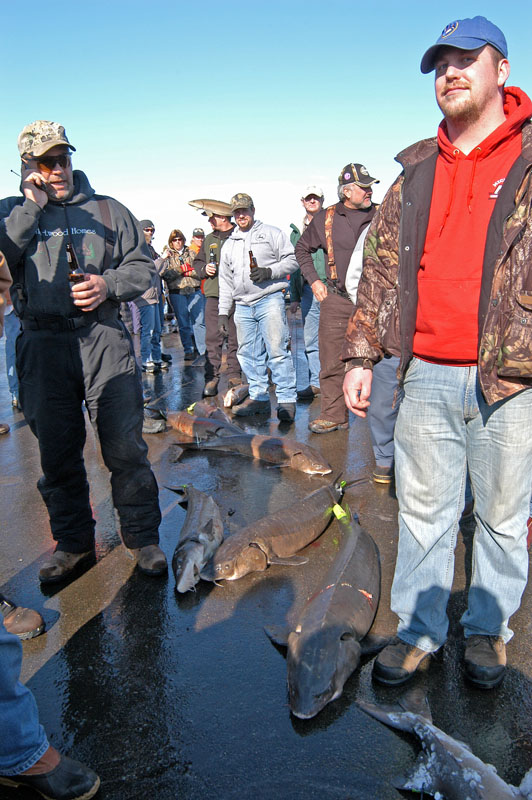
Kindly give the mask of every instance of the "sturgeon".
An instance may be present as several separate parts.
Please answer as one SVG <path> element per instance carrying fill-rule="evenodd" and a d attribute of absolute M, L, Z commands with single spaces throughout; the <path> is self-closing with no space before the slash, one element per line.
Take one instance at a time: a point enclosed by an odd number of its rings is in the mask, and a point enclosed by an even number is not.
<path fill-rule="evenodd" d="M 269 564 L 300 565 L 308 562 L 308 558 L 294 555 L 316 539 L 327 527 L 338 501 L 342 497 L 344 486 L 343 482 L 329 485 L 316 490 L 301 501 L 293 503 L 289 507 L 278 510 L 241 529 L 226 540 L 216 553 L 213 560 L 201 574 L 202 578 L 215 581 L 222 580 L 235 580 L 255 571 L 265 571 Z"/>
<path fill-rule="evenodd" d="M 187 506 L 187 513 L 180 533 L 180 537 L 172 558 L 172 568 L 176 583 L 176 591 L 183 593 L 194 588 L 200 578 L 200 572 L 211 558 L 223 541 L 223 526 L 220 509 L 212 497 L 188 484 L 178 488 L 166 487 L 183 496 L 179 503 Z"/>
<path fill-rule="evenodd" d="M 223 397 L 223 403 L 224 407 L 229 408 L 239 404 L 249 395 L 249 385 L 245 384 L 241 384 L 230 388 Z"/>
<path fill-rule="evenodd" d="M 418 699 L 414 691 L 402 697 L 395 706 L 380 706 L 364 701 L 358 701 L 358 705 L 368 714 L 390 727 L 415 734 L 421 743 L 422 749 L 415 764 L 402 781 L 395 784 L 397 788 L 448 800 L 532 800 L 532 769 L 526 773 L 519 787 L 508 784 L 499 776 L 495 768 L 474 755 L 468 745 L 450 736 L 433 724 L 429 707 L 426 698 Z"/>
<path fill-rule="evenodd" d="M 309 446 L 287 438 L 281 438 L 264 435 L 242 433 L 231 435 L 225 435 L 225 428 L 222 436 L 218 434 L 202 441 L 186 439 L 179 439 L 176 444 L 183 448 L 202 450 L 206 449 L 222 451 L 258 459 L 266 462 L 290 467 L 296 470 L 313 475 L 324 475 L 332 473 L 332 469 L 319 452 Z M 167 422 L 171 423 L 170 414 Z"/>
<path fill-rule="evenodd" d="M 216 436 L 238 435 L 242 433 L 241 429 L 229 420 L 226 421 L 215 416 L 211 416 L 208 418 L 203 418 L 192 415 L 186 411 L 180 411 L 167 414 L 167 424 L 175 431 L 188 437 L 193 440 L 205 441 Z"/>
<path fill-rule="evenodd" d="M 359 664 L 361 655 L 376 652 L 388 642 L 387 638 L 366 636 L 374 620 L 380 598 L 380 560 L 378 548 L 370 535 L 364 531 L 346 506 L 338 522 L 343 531 L 343 537 L 337 554 L 322 583 L 307 601 L 295 625 L 288 628 L 266 628 L 266 633 L 275 644 L 287 647 L 287 675 L 290 709 L 295 716 L 302 719 L 312 718 L 328 704 L 340 696 L 346 681 Z"/>

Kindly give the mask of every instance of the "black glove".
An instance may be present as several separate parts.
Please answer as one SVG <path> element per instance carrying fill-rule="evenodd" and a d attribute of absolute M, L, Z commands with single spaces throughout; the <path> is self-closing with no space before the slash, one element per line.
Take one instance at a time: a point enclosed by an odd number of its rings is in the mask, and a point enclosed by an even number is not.
<path fill-rule="evenodd" d="M 218 332 L 224 336 L 228 336 L 228 315 L 218 315 Z"/>
<path fill-rule="evenodd" d="M 265 281 L 271 279 L 272 275 L 272 270 L 269 268 L 260 267 L 256 266 L 258 267 L 253 267 L 250 271 L 250 277 L 253 282 L 257 283 Z"/>

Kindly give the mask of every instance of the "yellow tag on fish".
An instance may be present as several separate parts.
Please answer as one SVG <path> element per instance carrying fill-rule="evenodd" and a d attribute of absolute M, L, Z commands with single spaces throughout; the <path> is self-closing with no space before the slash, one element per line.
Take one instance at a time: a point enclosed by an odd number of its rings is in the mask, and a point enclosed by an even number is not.
<path fill-rule="evenodd" d="M 192 416 L 196 402 L 195 402 L 188 407 L 187 408 L 187 413 L 191 414 Z"/>
<path fill-rule="evenodd" d="M 342 519 L 347 517 L 347 515 L 343 508 L 339 505 L 335 504 L 332 508 L 333 513 L 338 520 Z"/>

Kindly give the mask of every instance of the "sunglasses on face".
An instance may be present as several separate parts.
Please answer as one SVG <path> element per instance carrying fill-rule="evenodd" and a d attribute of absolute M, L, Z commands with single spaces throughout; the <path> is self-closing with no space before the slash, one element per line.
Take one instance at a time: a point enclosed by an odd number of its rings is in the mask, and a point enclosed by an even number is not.
<path fill-rule="evenodd" d="M 65 169 L 71 165 L 71 158 L 69 154 L 61 154 L 63 155 L 34 157 L 28 161 L 35 161 L 40 171 L 46 173 L 51 173 L 58 164 L 60 168 Z"/>
<path fill-rule="evenodd" d="M 153 228 L 148 228 L 150 227 L 142 229 L 146 232 L 149 232 L 154 233 L 155 231 L 155 229 Z"/>

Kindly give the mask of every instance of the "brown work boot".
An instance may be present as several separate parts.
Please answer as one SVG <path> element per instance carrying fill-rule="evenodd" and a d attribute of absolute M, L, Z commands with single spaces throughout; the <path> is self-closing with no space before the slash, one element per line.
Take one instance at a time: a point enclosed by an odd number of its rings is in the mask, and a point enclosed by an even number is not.
<path fill-rule="evenodd" d="M 204 397 L 214 396 L 217 394 L 218 390 L 219 379 L 215 377 L 206 382 L 203 392 Z"/>
<path fill-rule="evenodd" d="M 94 550 L 87 551 L 82 553 L 73 553 L 56 550 L 47 562 L 45 562 L 39 572 L 39 579 L 41 583 L 55 583 L 66 579 L 86 560 L 94 556 Z"/>
<path fill-rule="evenodd" d="M 504 676 L 506 664 L 506 648 L 502 637 L 486 635 L 473 635 L 466 638 L 466 644 L 464 660 L 465 675 L 471 683 L 479 688 L 488 689 L 494 688 L 500 684 Z"/>
<path fill-rule="evenodd" d="M 2 435 L 6 434 L 10 432 L 10 426 L 6 423 L 0 423 L 0 435 Z"/>
<path fill-rule="evenodd" d="M 308 427 L 311 432 L 318 434 L 322 434 L 338 430 L 348 429 L 349 425 L 349 422 L 340 423 L 318 418 L 309 423 Z"/>
<path fill-rule="evenodd" d="M 130 549 L 136 559 L 139 570 L 148 575 L 155 576 L 164 575 L 167 571 L 167 561 L 165 555 L 158 545 L 152 544 L 136 549 Z"/>
<path fill-rule="evenodd" d="M 98 791 L 100 784 L 100 780 L 97 774 L 87 766 L 63 755 L 50 746 L 43 756 L 30 768 L 22 773 L 6 776 L 0 774 L 0 784 L 13 787 L 28 787 L 47 800 L 90 800 Z"/>
<path fill-rule="evenodd" d="M 383 466 L 377 465 L 374 470 L 372 476 L 375 483 L 384 484 L 391 484 L 394 479 L 394 466 Z"/>
<path fill-rule="evenodd" d="M 395 637 L 390 643 L 378 656 L 374 663 L 372 675 L 377 681 L 386 685 L 399 685 L 406 682 L 412 677 L 423 660 L 430 655 L 430 652 L 422 650 Z"/>
<path fill-rule="evenodd" d="M 24 640 L 33 638 L 41 634 L 45 628 L 45 623 L 40 613 L 32 609 L 17 606 L 6 598 L 0 595 L 0 612 L 3 616 L 6 630 Z"/>
<path fill-rule="evenodd" d="M 241 403 L 235 406 L 231 410 L 234 416 L 249 416 L 257 414 L 270 414 L 271 409 L 269 400 L 256 400 L 250 397 L 248 397 Z"/>

